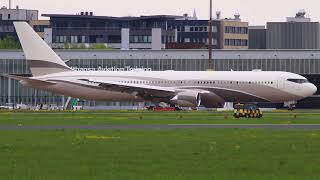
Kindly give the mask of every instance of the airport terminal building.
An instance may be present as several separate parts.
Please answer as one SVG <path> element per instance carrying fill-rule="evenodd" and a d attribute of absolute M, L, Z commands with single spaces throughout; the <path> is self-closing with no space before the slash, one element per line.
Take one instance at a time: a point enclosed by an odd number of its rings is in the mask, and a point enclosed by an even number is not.
<path fill-rule="evenodd" d="M 128 50 L 124 51 L 118 50 L 62 50 L 56 51 L 59 55 L 70 67 L 80 70 L 129 70 L 132 68 L 145 68 L 146 70 L 159 71 L 171 70 L 182 71 L 205 71 L 208 66 L 208 52 L 205 50 Z M 214 50 L 214 70 L 219 71 L 251 71 L 257 69 L 264 71 L 287 71 L 303 75 L 320 88 L 320 50 Z M 63 105 L 66 101 L 66 97 L 23 87 L 16 81 L 0 76 L 0 104 L 13 103 L 21 103 L 29 105 L 44 104 L 50 104 Z M 0 51 L 0 74 L 14 74 L 27 76 L 31 76 L 27 61 L 25 59 L 22 51 Z M 82 100 L 79 104 L 86 107 L 101 106 L 111 106 L 115 107 L 124 106 L 133 106 L 137 104 L 129 102 L 94 102 Z M 298 103 L 298 107 L 303 108 L 316 108 L 320 107 L 320 100 L 317 94 Z M 281 107 L 284 105 L 274 105 L 273 106 Z"/>
<path fill-rule="evenodd" d="M 12 22 L 17 20 L 22 21 L 27 21 L 44 40 L 51 46 L 56 49 L 59 56 L 70 66 L 75 69 L 82 70 L 129 70 L 133 68 L 143 68 L 154 71 L 174 70 L 179 71 L 205 71 L 208 67 L 208 21 L 204 20 L 199 20 L 195 17 L 161 15 L 149 16 L 129 17 L 94 16 L 92 12 L 82 12 L 76 15 L 56 14 L 43 14 L 51 20 L 38 20 L 38 11 L 31 10 L 25 12 L 26 16 L 14 16 L 26 11 L 18 8 L 14 9 L 2 8 L 0 15 L 4 18 L 0 19 L 0 37 L 10 34 L 15 34 Z M 215 71 L 250 71 L 258 69 L 265 71 L 284 71 L 296 73 L 305 76 L 320 89 L 320 50 L 319 45 L 320 27 L 318 22 L 313 22 L 304 16 L 304 12 L 300 12 L 294 17 L 288 18 L 286 22 L 269 22 L 266 27 L 249 27 L 247 22 L 242 22 L 238 13 L 234 18 L 220 18 L 220 13 L 217 13 L 217 17 L 213 22 L 213 39 L 214 57 L 213 63 Z M 29 105 L 46 104 L 65 105 L 66 97 L 23 87 L 16 81 L 0 76 L 0 104 L 14 104 L 21 103 Z M 0 74 L 14 74 L 26 76 L 31 76 L 29 69 L 22 50 L 2 50 L 0 54 Z M 134 106 L 137 104 L 130 102 L 95 102 L 83 100 L 80 105 L 87 107 L 95 107 L 99 106 L 110 107 Z M 320 91 L 315 95 L 298 103 L 299 108 L 320 108 Z M 85 49 L 93 45 L 103 43 L 113 50 L 101 50 Z M 263 105 L 274 107 L 283 107 L 283 103 L 275 105 Z M 80 50 L 73 50 L 71 45 L 75 45 Z"/>
<path fill-rule="evenodd" d="M 186 14 L 183 16 L 160 15 L 133 17 L 124 17 L 96 16 L 91 12 L 83 12 L 75 15 L 65 14 L 43 14 L 42 16 L 50 18 L 50 28 L 44 28 L 44 40 L 54 48 L 58 49 L 62 49 L 66 47 L 65 45 L 76 46 L 85 44 L 89 46 L 94 44 L 101 43 L 106 45 L 110 48 L 126 50 L 131 49 L 150 49 L 154 50 L 169 49 L 182 49 L 191 46 L 187 49 L 194 48 L 206 48 L 209 42 L 208 35 L 209 28 L 208 25 L 208 20 L 198 20 L 196 16 L 190 17 Z M 215 19 L 212 26 L 213 30 L 213 49 L 248 49 L 248 22 L 242 22 L 238 14 L 234 18 L 220 19 Z"/>

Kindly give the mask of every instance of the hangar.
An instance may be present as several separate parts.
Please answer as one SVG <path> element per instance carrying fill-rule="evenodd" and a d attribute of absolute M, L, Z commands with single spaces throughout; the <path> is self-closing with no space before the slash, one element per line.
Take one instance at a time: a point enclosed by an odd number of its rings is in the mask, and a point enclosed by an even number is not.
<path fill-rule="evenodd" d="M 146 70 L 155 71 L 175 70 L 178 71 L 206 71 L 208 62 L 208 51 L 204 49 L 202 50 L 128 50 L 124 51 L 118 50 L 60 50 L 56 51 L 63 60 L 71 67 L 78 70 L 131 70 L 137 68 L 142 68 Z M 306 77 L 320 89 L 320 50 L 214 50 L 214 71 L 250 71 L 258 69 L 265 71 L 286 71 L 296 73 Z M 21 103 L 29 105 L 44 104 L 51 104 L 62 105 L 66 102 L 66 97 L 32 89 L 23 87 L 16 81 L 0 76 L 0 104 L 15 103 Z M 27 62 L 22 51 L 16 50 L 8 51 L 0 51 L 0 74 L 14 74 L 26 76 L 31 76 Z M 124 103 L 114 102 L 103 102 L 81 101 L 81 105 L 90 107 L 99 106 L 110 106 L 114 107 L 125 106 L 132 106 L 137 105 L 131 102 Z M 298 107 L 303 108 L 320 108 L 319 91 L 317 94 L 298 103 Z M 284 105 L 273 105 L 272 106 L 281 107 Z"/>

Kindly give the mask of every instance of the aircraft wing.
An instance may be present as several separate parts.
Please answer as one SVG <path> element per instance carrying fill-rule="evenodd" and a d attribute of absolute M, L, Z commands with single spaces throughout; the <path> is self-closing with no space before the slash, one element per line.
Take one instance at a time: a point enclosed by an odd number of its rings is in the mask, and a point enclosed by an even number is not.
<path fill-rule="evenodd" d="M 169 99 L 173 98 L 177 93 L 185 91 L 209 92 L 215 95 L 225 102 L 236 102 L 240 100 L 244 102 L 249 99 L 249 102 L 269 102 L 268 100 L 249 93 L 222 88 L 215 87 L 207 88 L 179 88 L 179 89 L 168 87 L 162 87 L 149 85 L 139 84 L 122 83 L 118 82 L 111 81 L 107 81 L 100 79 L 79 79 L 79 80 L 92 83 L 97 84 L 97 86 L 107 90 L 120 92 L 131 93 L 136 95 L 145 99 L 155 99 L 153 98 Z"/>
<path fill-rule="evenodd" d="M 174 88 L 166 87 L 153 86 L 149 85 L 137 84 L 124 83 L 94 79 L 79 79 L 79 80 L 98 84 L 98 86 L 107 90 L 127 93 L 131 93 L 144 98 L 146 99 L 151 98 L 151 99 L 158 98 L 165 98 L 172 97 L 175 95 L 176 91 Z"/>

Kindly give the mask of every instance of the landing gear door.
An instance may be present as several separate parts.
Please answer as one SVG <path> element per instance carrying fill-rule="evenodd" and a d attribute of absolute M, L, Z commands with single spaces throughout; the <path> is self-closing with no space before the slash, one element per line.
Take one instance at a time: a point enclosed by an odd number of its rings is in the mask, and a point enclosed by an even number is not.
<path fill-rule="evenodd" d="M 284 89 L 285 87 L 285 83 L 286 79 L 281 77 L 280 79 L 279 77 L 277 84 L 279 89 Z"/>

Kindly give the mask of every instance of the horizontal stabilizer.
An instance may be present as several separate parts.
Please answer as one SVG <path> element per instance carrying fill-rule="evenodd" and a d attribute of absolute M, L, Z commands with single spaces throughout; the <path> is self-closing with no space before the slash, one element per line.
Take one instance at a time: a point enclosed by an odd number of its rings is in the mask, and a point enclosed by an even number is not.
<path fill-rule="evenodd" d="M 28 83 L 29 84 L 40 86 L 46 86 L 53 85 L 57 84 L 55 82 L 51 82 L 40 80 L 30 78 L 26 77 L 19 76 L 13 75 L 2 75 L 2 76 L 16 80 Z"/>

